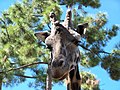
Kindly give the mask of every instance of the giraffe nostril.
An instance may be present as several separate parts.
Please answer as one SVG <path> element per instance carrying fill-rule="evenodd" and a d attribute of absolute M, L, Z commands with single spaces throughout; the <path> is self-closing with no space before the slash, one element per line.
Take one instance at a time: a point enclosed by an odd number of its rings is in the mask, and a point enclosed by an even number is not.
<path fill-rule="evenodd" d="M 58 65 L 58 66 L 62 66 L 64 62 L 65 61 L 60 61 Z"/>
<path fill-rule="evenodd" d="M 53 67 L 57 67 L 57 65 L 56 61 L 53 61 L 52 64 Z"/>
<path fill-rule="evenodd" d="M 61 67 L 64 63 L 64 61 L 63 60 L 57 61 L 59 60 L 56 60 L 52 62 L 52 66 L 55 67 Z"/>

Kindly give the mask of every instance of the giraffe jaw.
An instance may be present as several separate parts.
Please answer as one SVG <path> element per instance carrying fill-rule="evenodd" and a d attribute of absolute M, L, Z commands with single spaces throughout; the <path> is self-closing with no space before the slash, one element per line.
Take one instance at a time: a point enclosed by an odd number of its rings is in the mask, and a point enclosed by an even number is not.
<path fill-rule="evenodd" d="M 66 78 L 68 74 L 69 73 L 65 73 L 62 77 L 58 78 L 58 80 L 62 80 Z"/>
<path fill-rule="evenodd" d="M 76 68 L 74 67 L 76 66 L 74 66 L 69 69 L 71 70 L 67 70 L 69 71 L 67 72 L 63 75 L 64 76 L 58 77 L 53 76 L 53 78 L 60 80 L 61 80 L 65 79 L 68 75 L 68 73 Z"/>
<path fill-rule="evenodd" d="M 68 70 L 64 71 L 60 70 L 61 71 L 56 70 L 58 71 L 52 71 L 52 77 L 55 79 L 62 80 L 67 77 L 68 73 L 69 73 Z"/>
<path fill-rule="evenodd" d="M 63 75 L 61 75 L 57 73 L 58 74 L 54 75 L 52 73 L 52 76 L 53 78 L 58 80 L 62 80 L 67 77 L 68 73 L 66 73 Z"/>
<path fill-rule="evenodd" d="M 52 72 L 52 77 L 55 79 L 62 80 L 66 78 L 69 72 L 75 69 L 75 66 L 72 67 L 63 74 L 59 74 L 61 73 L 58 71 L 54 72 L 54 75 Z"/>
<path fill-rule="evenodd" d="M 67 63 L 65 63 L 65 65 L 61 67 L 52 67 L 52 77 L 59 80 L 62 80 L 67 77 L 67 76 L 69 72 L 69 64 Z"/>

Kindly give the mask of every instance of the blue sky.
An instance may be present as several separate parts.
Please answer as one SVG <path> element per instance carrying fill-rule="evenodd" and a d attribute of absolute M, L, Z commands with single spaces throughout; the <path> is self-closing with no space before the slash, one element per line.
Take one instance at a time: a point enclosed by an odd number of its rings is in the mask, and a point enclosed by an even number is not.
<path fill-rule="evenodd" d="M 108 13 L 108 22 L 106 26 L 107 27 L 111 27 L 111 25 L 116 24 L 120 25 L 120 0 L 101 0 L 101 2 L 102 6 L 98 9 L 86 8 L 84 9 L 89 13 L 90 13 L 94 14 L 100 11 L 103 11 Z M 96 74 L 97 77 L 100 81 L 100 86 L 101 90 L 120 90 L 120 81 L 115 81 L 111 80 L 109 76 L 106 71 L 101 68 L 99 67 L 101 66 L 97 66 L 97 67 L 91 69 L 87 69 L 87 71 L 89 71 L 95 74 Z M 0 0 L 0 16 L 3 10 L 7 10 L 9 7 L 10 6 L 15 2 L 17 1 L 21 1 L 19 0 Z M 3 87 L 3 90 L 26 90 L 24 89 L 34 90 L 34 88 L 28 88 L 27 84 L 28 84 L 27 82 L 25 83 L 18 85 L 20 86 L 8 87 L 9 88 Z M 107 50 L 109 53 L 111 50 L 114 46 L 114 44 L 119 42 L 120 40 L 120 32 L 119 30 L 118 36 L 114 38 L 109 42 L 107 47 L 104 49 Z M 57 85 L 56 84 L 53 88 L 53 90 L 66 90 L 65 86 Z"/>

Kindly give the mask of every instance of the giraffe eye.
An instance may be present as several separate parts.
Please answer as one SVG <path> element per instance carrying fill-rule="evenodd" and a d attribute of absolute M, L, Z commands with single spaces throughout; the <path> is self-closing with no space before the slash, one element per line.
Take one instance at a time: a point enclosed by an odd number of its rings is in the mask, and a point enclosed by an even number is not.
<path fill-rule="evenodd" d="M 61 30 L 60 28 L 57 28 L 55 32 L 55 34 L 60 34 Z"/>

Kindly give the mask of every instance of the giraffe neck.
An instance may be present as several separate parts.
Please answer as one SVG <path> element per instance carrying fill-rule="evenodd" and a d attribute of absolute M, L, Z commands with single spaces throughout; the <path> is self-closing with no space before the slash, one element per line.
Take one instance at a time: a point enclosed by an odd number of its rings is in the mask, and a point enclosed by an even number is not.
<path fill-rule="evenodd" d="M 79 72 L 78 65 L 74 68 L 76 69 L 71 70 L 69 73 L 67 79 L 66 77 L 67 86 L 67 90 L 81 90 L 81 80 Z"/>

